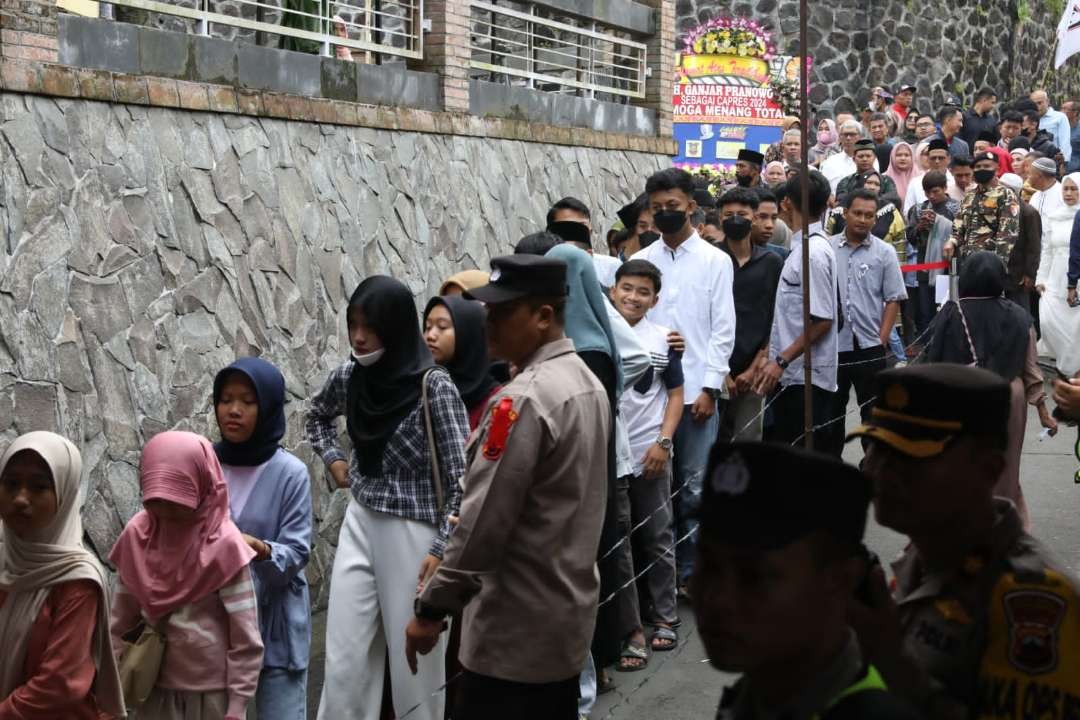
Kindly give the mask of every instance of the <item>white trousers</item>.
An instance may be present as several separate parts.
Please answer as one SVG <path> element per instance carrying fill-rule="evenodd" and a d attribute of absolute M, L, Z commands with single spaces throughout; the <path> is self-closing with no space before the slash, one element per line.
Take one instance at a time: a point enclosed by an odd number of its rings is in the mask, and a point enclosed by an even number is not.
<path fill-rule="evenodd" d="M 379 720 L 384 678 L 384 663 L 388 650 L 394 708 L 399 717 L 419 702 L 424 704 L 409 719 L 443 720 L 445 693 L 431 697 L 445 682 L 446 632 L 430 654 L 418 657 L 418 674 L 411 675 L 404 651 L 405 629 L 412 616 L 419 570 L 437 530 L 431 525 L 374 511 L 350 499 L 342 525 L 332 573 L 327 621 L 325 678 L 317 720 Z"/>

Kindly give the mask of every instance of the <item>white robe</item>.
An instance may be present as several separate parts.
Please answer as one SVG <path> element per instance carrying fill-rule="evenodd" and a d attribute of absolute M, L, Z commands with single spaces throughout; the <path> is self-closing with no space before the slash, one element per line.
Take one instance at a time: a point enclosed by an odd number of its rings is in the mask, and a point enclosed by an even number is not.
<path fill-rule="evenodd" d="M 1043 214 L 1043 233 L 1040 263 L 1035 285 L 1046 286 L 1040 300 L 1039 311 L 1042 336 L 1038 345 L 1039 354 L 1055 358 L 1059 369 L 1070 377 L 1080 371 L 1080 307 L 1070 307 L 1067 302 L 1067 273 L 1071 235 L 1076 215 L 1080 205 L 1068 206 L 1060 198 L 1060 185 L 1056 185 L 1058 204 L 1053 204 L 1051 211 Z M 1080 179 L 1079 173 L 1072 176 L 1075 180 Z M 1051 204 L 1052 198 L 1045 204 Z"/>

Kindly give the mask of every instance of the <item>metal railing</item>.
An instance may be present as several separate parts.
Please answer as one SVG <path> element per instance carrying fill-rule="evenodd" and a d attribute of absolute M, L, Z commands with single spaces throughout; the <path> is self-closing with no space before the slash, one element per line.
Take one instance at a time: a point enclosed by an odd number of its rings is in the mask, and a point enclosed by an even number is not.
<path fill-rule="evenodd" d="M 420 59 L 423 53 L 423 0 L 352 0 L 359 5 L 335 0 L 320 0 L 311 4 L 316 12 L 301 11 L 299 1 L 292 8 L 285 6 L 283 0 L 180 0 L 171 3 L 157 0 L 109 0 L 109 5 L 184 19 L 190 32 L 203 35 L 270 34 L 289 38 L 291 47 L 326 56 L 334 54 L 351 58 L 353 51 Z"/>
<path fill-rule="evenodd" d="M 479 0 L 471 0 L 471 67 L 495 77 L 518 78 L 526 87 L 555 92 L 571 92 L 589 97 L 608 95 L 618 98 L 644 98 L 647 71 L 646 45 L 622 36 L 594 21 L 562 20 L 544 16 L 551 13 L 539 5 L 529 5 L 527 12 Z"/>

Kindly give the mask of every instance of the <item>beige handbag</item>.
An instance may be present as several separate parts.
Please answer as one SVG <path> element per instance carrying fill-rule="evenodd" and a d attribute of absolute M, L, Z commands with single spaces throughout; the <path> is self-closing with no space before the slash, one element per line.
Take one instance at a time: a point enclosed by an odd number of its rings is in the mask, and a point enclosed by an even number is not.
<path fill-rule="evenodd" d="M 125 642 L 118 669 L 125 703 L 128 708 L 138 707 L 146 701 L 156 684 L 166 649 L 166 636 L 162 630 L 166 624 L 169 616 L 167 614 L 156 626 L 145 620 L 138 626 L 124 636 Z M 127 637 L 133 637 L 135 641 L 128 641 Z"/>

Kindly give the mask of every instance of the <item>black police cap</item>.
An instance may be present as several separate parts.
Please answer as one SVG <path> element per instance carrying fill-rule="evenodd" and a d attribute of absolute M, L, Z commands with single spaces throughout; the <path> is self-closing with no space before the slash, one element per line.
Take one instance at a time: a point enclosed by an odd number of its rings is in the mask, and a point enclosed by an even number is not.
<path fill-rule="evenodd" d="M 473 299 L 489 304 L 498 304 L 531 296 L 554 297 L 563 297 L 568 294 L 567 277 L 567 264 L 561 260 L 536 255 L 516 254 L 493 258 L 491 262 L 492 270 L 488 284 L 463 293 L 466 298 Z"/>
<path fill-rule="evenodd" d="M 847 436 L 849 441 L 857 437 L 883 442 L 902 453 L 917 458 L 933 457 L 943 452 L 951 439 L 966 435 L 992 435 L 1006 432 L 1009 418 L 1010 402 L 1009 383 L 995 373 L 981 368 L 949 363 L 930 363 L 883 371 L 876 376 L 877 397 L 869 419 Z"/>
<path fill-rule="evenodd" d="M 859 543 L 863 537 L 872 492 L 870 480 L 856 468 L 828 455 L 792 446 L 745 442 L 715 445 L 712 451 L 704 483 L 700 517 L 700 534 L 736 546 L 767 550 L 779 549 L 818 531 L 823 531 L 844 542 Z"/>

